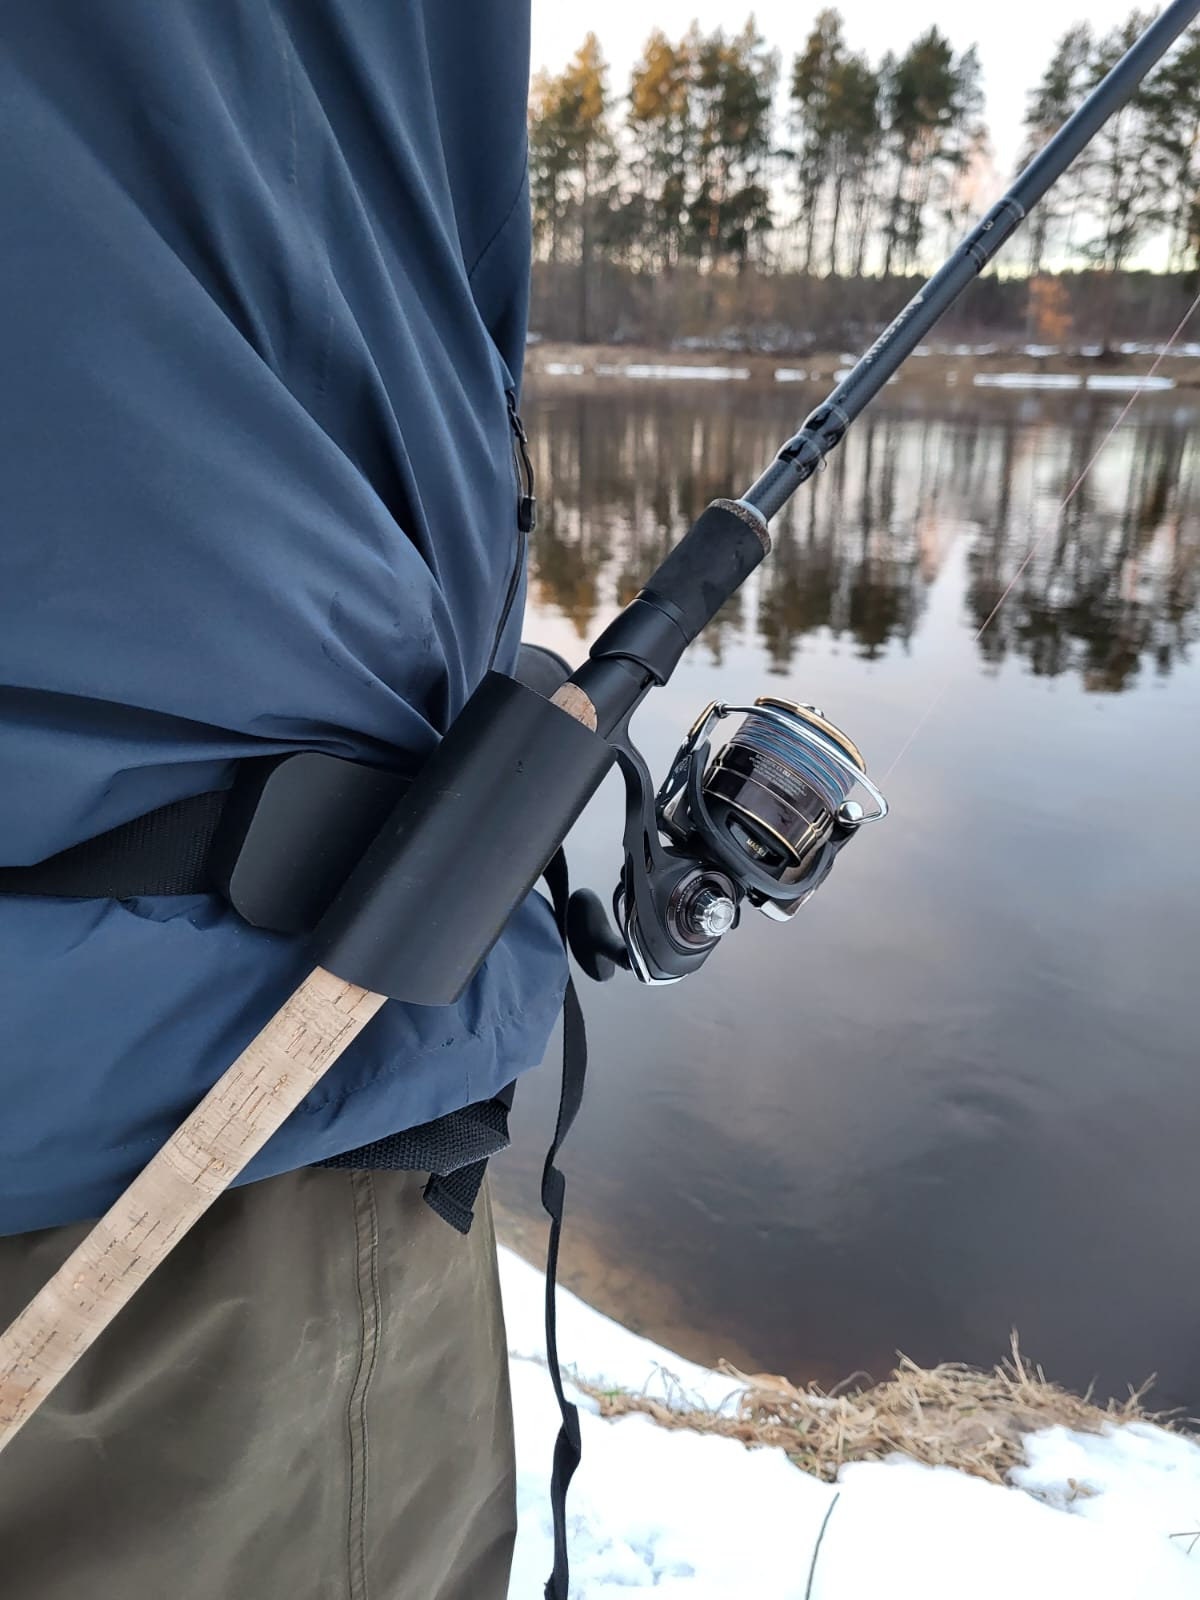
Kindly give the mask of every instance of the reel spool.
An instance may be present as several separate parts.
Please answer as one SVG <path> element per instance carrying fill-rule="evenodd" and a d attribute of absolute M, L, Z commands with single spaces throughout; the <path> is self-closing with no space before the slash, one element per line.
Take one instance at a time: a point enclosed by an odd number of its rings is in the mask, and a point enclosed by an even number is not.
<path fill-rule="evenodd" d="M 571 945 L 584 970 L 601 981 L 622 965 L 647 984 L 672 983 L 696 970 L 739 919 L 743 900 L 777 921 L 787 921 L 825 880 L 839 851 L 861 826 L 887 816 L 887 801 L 866 774 L 864 757 L 848 736 L 815 707 L 764 695 L 751 706 L 709 705 L 693 725 L 656 796 L 644 761 L 626 738 L 617 745 L 627 796 L 623 871 L 613 897 L 614 931 L 598 898 L 585 889 L 573 895 L 569 931 Z M 743 719 L 715 755 L 709 743 L 716 724 L 731 715 Z M 869 812 L 851 795 L 861 786 L 875 806 Z"/>
<path fill-rule="evenodd" d="M 690 732 L 656 801 L 661 827 L 676 843 L 709 850 L 736 875 L 748 899 L 767 914 L 781 920 L 793 914 L 818 886 L 812 879 L 823 850 L 838 834 L 843 839 L 859 827 L 887 816 L 887 801 L 866 774 L 865 759 L 851 739 L 815 707 L 764 695 L 747 708 L 710 703 Z M 744 718 L 720 751 L 706 764 L 711 731 L 723 717 L 738 714 Z M 861 785 L 875 802 L 870 813 L 849 796 Z"/>

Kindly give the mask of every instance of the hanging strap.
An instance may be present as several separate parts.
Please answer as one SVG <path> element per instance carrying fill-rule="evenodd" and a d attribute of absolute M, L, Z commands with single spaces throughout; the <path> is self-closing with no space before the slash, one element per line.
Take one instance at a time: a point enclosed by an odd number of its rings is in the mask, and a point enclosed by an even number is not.
<path fill-rule="evenodd" d="M 556 1309 L 556 1281 L 565 1192 L 565 1177 L 554 1162 L 582 1104 L 587 1066 L 586 1030 L 582 1011 L 572 979 L 568 976 L 564 1000 L 562 1076 L 559 1107 L 554 1135 L 544 1165 L 541 1190 L 542 1203 L 551 1220 L 547 1255 L 545 1321 L 547 1361 L 562 1420 L 554 1449 L 550 1494 L 554 1544 L 554 1567 L 545 1587 L 545 1600 L 569 1600 L 569 1563 L 566 1530 L 566 1494 L 582 1454 L 578 1408 L 566 1399 L 558 1357 Z M 560 848 L 545 873 L 559 929 L 566 949 L 567 908 L 569 900 L 569 879 L 565 855 Z"/>

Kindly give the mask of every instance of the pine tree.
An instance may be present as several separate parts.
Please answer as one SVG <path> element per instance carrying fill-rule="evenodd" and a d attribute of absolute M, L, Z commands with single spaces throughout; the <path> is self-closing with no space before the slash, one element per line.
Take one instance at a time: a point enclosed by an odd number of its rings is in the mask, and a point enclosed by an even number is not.
<path fill-rule="evenodd" d="M 1168 272 L 1186 270 L 1193 262 L 1194 231 L 1200 208 L 1200 38 L 1189 32 L 1147 83 L 1147 110 L 1150 122 L 1150 135 L 1161 157 L 1164 188 L 1162 211 L 1167 226 L 1166 263 Z"/>
<path fill-rule="evenodd" d="M 830 116 L 833 135 L 831 152 L 832 172 L 832 199 L 827 264 L 829 274 L 838 272 L 838 255 L 842 218 L 848 212 L 851 219 L 854 271 L 860 272 L 875 201 L 874 177 L 882 131 L 880 119 L 880 79 L 863 55 L 851 55 L 840 61 L 830 83 Z"/>
<path fill-rule="evenodd" d="M 840 14 L 831 8 L 819 11 L 802 52 L 793 61 L 790 89 L 792 118 L 799 145 L 794 154 L 804 242 L 801 266 L 805 274 L 813 271 L 815 242 L 820 198 L 831 177 L 836 81 L 846 59 Z"/>
<path fill-rule="evenodd" d="M 772 143 L 772 100 L 779 60 L 750 19 L 736 37 L 729 41 L 721 30 L 696 40 L 693 100 L 696 116 L 696 158 L 700 181 L 689 207 L 692 247 L 698 258 L 714 267 L 731 258 L 740 270 L 745 267 L 756 247 L 764 241 L 771 227 L 770 197 L 766 184 L 766 166 Z"/>
<path fill-rule="evenodd" d="M 1070 27 L 1061 37 L 1037 87 L 1030 92 L 1024 123 L 1026 136 L 1019 164 L 1023 168 L 1057 131 L 1077 107 L 1086 92 L 1094 46 L 1090 27 L 1085 23 Z M 1069 239 L 1070 223 L 1079 205 L 1082 168 L 1076 162 L 1034 209 L 1027 228 L 1029 273 L 1033 279 L 1041 273 L 1046 254 L 1057 243 L 1062 244 L 1064 228 Z"/>
<path fill-rule="evenodd" d="M 917 261 L 923 240 L 926 209 L 938 164 L 944 160 L 955 124 L 962 68 L 955 60 L 949 40 L 932 27 L 911 45 L 903 57 L 891 64 L 884 86 L 885 118 L 894 174 L 894 184 L 885 227 L 884 275 L 889 275 L 895 266 L 908 271 Z"/>
<path fill-rule="evenodd" d="M 1167 168 L 1161 143 L 1156 139 L 1156 87 L 1148 80 L 1109 118 L 1090 145 L 1081 163 L 1085 200 L 1093 230 L 1083 249 L 1089 260 L 1111 275 L 1125 267 L 1141 242 L 1165 222 L 1167 211 Z M 1097 41 L 1088 66 L 1088 89 L 1098 83 L 1152 21 L 1150 14 L 1135 11 L 1121 24 Z"/>
<path fill-rule="evenodd" d="M 937 166 L 933 186 L 936 196 L 936 215 L 944 230 L 943 250 L 949 254 L 972 212 L 976 174 L 988 151 L 987 131 L 983 119 L 983 91 L 977 49 L 972 45 L 954 64 L 952 94 L 945 132 L 937 152 Z"/>
<path fill-rule="evenodd" d="M 650 36 L 632 74 L 627 121 L 632 138 L 636 203 L 640 210 L 642 244 L 648 261 L 669 271 L 679 262 L 684 250 L 688 200 L 687 177 L 693 153 L 692 87 L 695 68 L 694 41 L 690 36 L 674 44 L 657 28 Z"/>
<path fill-rule="evenodd" d="M 605 217 L 614 207 L 617 154 L 610 124 L 605 62 L 596 34 L 590 33 L 560 76 L 539 74 L 534 83 L 531 101 L 530 150 L 531 187 L 536 239 L 547 246 L 550 261 L 560 260 L 564 241 L 571 235 L 573 252 L 579 264 L 578 337 L 585 342 L 591 335 L 591 292 L 598 235 L 603 238 Z"/>

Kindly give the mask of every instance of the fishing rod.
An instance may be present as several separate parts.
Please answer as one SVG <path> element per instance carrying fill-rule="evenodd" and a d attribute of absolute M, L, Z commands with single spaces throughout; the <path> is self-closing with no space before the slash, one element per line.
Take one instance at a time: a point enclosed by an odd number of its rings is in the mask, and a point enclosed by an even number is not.
<path fill-rule="evenodd" d="M 561 923 L 585 971 L 604 979 L 623 966 L 648 983 L 675 982 L 701 966 L 750 905 L 779 920 L 788 920 L 826 878 L 841 847 L 887 809 L 854 742 L 814 706 L 769 697 L 745 708 L 714 704 L 698 717 L 657 792 L 627 730 L 648 690 L 667 682 L 686 649 L 770 551 L 768 522 L 844 436 L 847 429 L 1056 179 L 1200 11 L 1200 0 L 1173 0 L 742 496 L 711 503 L 634 599 L 593 643 L 588 658 L 550 700 L 499 673 L 489 673 L 372 840 L 336 818 L 318 842 L 346 850 L 345 833 L 365 848 L 309 940 L 316 968 L 0 1338 L 0 1448 L 4 1447 L 181 1238 L 234 1179 L 389 998 L 428 1006 L 457 1000 L 615 762 L 626 779 L 624 862 L 613 900 L 615 930 L 596 896 L 579 892 L 561 907 Z M 273 851 L 275 828 L 248 828 L 247 847 L 230 876 L 229 899 L 256 926 L 273 925 L 260 907 L 273 875 L 291 903 L 280 859 L 306 860 L 305 852 Z M 581 1075 L 565 1091 L 542 1198 L 561 1217 L 561 1179 L 552 1160 L 582 1092 Z M 561 1497 L 578 1451 L 578 1422 L 561 1466 L 556 1450 L 556 1577 L 547 1593 L 563 1597 Z M 743 719 L 715 758 L 710 738 L 719 721 L 738 714 Z M 551 1375 L 571 1429 L 552 1348 Z M 568 994 L 568 1036 L 578 1025 L 577 1007 Z M 547 1280 L 552 1297 L 557 1219 Z M 245 882 L 254 883 L 253 908 L 240 896 Z M 870 812 L 851 796 L 857 788 L 871 797 Z M 265 855 L 255 859 L 253 841 L 266 833 Z"/>

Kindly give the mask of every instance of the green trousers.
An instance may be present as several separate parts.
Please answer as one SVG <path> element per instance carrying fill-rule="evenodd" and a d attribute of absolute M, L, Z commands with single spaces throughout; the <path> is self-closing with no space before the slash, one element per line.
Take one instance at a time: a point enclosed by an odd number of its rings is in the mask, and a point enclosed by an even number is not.
<path fill-rule="evenodd" d="M 235 1190 L 217 1202 L 0 1457 L 0 1595 L 5 1600 L 505 1600 L 515 1528 L 515 1478 L 510 1401 L 492 1219 L 485 1188 L 472 1233 L 461 1238 L 422 1204 L 422 1175 L 307 1170 Z M 5 1326 L 87 1230 L 76 1226 L 0 1239 L 0 1320 Z"/>

